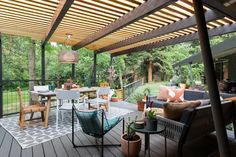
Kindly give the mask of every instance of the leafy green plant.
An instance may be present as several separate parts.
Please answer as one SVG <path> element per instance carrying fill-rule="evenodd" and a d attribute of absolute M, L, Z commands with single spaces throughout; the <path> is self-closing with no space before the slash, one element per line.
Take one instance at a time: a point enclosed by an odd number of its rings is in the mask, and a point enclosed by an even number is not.
<path fill-rule="evenodd" d="M 150 91 L 151 92 L 149 87 L 146 87 L 143 92 L 145 96 L 146 96 L 150 95 Z"/>
<path fill-rule="evenodd" d="M 134 140 L 135 140 L 136 132 L 131 128 L 129 126 L 136 121 L 137 121 L 137 117 L 138 119 L 137 115 L 134 120 L 131 120 L 131 117 L 128 117 L 128 123 L 127 121 L 125 128 L 126 128 L 125 131 L 126 135 L 127 133 L 127 140 L 131 141 Z"/>
<path fill-rule="evenodd" d="M 144 99 L 144 94 L 141 92 L 137 92 L 139 93 L 134 94 L 133 98 L 138 102 L 138 101 L 142 101 L 143 97 Z"/>
<path fill-rule="evenodd" d="M 151 110 L 150 109 L 147 113 L 147 117 L 146 115 L 147 119 L 152 120 L 156 118 L 156 114 L 155 111 Z"/>

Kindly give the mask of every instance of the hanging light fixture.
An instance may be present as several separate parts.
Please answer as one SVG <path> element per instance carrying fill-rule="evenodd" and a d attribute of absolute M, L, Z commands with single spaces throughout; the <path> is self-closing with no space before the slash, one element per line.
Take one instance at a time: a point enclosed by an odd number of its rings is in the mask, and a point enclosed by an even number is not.
<path fill-rule="evenodd" d="M 78 62 L 79 56 L 78 58 L 78 53 L 77 51 L 69 50 L 62 50 L 59 54 L 58 58 L 60 63 L 70 64 L 74 64 Z M 65 43 L 65 45 L 67 41 L 70 40 L 70 39 L 72 35 L 70 34 L 66 34 L 67 36 L 67 38 Z"/>

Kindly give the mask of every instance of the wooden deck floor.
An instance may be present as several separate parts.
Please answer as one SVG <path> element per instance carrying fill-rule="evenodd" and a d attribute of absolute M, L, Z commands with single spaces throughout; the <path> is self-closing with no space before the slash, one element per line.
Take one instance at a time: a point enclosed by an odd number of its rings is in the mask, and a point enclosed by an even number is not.
<path fill-rule="evenodd" d="M 100 153 L 98 149 L 94 147 L 86 148 L 73 148 L 71 141 L 71 134 L 66 135 L 62 137 L 54 139 L 45 143 L 26 149 L 22 149 L 15 139 L 3 128 L 0 125 L 0 157 L 59 157 L 98 157 Z M 158 135 L 151 135 L 151 157 L 164 157 L 164 138 Z M 122 132 L 122 124 L 120 124 L 117 126 L 105 136 L 105 143 L 118 143 Z M 105 147 L 104 152 L 106 157 L 123 157 L 120 147 Z M 81 132 L 76 133 L 75 141 L 79 144 L 90 144 L 94 143 L 94 139 L 91 137 L 86 135 Z M 168 157 L 175 157 L 177 153 L 177 146 L 174 142 L 167 140 L 167 149 Z M 202 143 L 199 145 L 195 146 L 192 150 L 196 150 L 197 153 L 190 151 L 191 157 L 197 155 L 198 157 L 203 156 L 207 156 L 204 153 L 200 155 L 198 151 L 203 152 L 204 148 Z M 144 142 L 139 156 L 142 157 L 144 156 Z M 134 117 L 136 115 L 140 115 L 140 113 L 136 112 L 128 115 L 126 117 L 130 116 Z M 207 147 L 204 149 L 209 149 L 212 145 L 212 144 Z M 213 139 L 213 145 L 217 143 Z M 121 106 L 125 107 L 125 104 L 121 105 Z M 143 139 L 143 135 L 141 135 L 142 140 Z M 130 108 L 136 108 L 134 106 Z M 190 150 L 191 148 L 187 148 Z"/>

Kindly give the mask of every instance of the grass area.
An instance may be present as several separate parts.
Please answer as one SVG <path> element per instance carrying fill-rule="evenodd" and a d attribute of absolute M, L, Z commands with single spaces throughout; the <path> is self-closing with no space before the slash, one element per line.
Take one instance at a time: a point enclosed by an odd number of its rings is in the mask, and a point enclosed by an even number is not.
<path fill-rule="evenodd" d="M 127 101 L 131 103 L 135 103 L 136 105 L 136 100 L 134 99 L 134 95 L 141 92 L 142 94 L 145 88 L 149 88 L 150 90 L 150 95 L 152 96 L 156 96 L 159 92 L 160 86 L 165 85 L 169 82 L 154 82 L 152 83 L 147 83 L 140 87 L 136 89 L 134 93 L 129 97 Z"/>
<path fill-rule="evenodd" d="M 3 113 L 5 114 L 9 113 L 18 112 L 20 107 L 18 94 L 17 93 L 16 91 L 6 91 L 8 92 L 3 92 Z M 22 91 L 23 102 L 29 102 L 29 91 L 25 90 L 26 91 Z"/>

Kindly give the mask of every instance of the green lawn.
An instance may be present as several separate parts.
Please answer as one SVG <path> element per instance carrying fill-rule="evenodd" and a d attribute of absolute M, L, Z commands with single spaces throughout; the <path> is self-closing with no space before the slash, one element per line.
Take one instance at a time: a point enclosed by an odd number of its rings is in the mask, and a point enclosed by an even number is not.
<path fill-rule="evenodd" d="M 134 95 L 137 93 L 142 92 L 142 94 L 145 88 L 149 88 L 151 93 L 150 95 L 153 96 L 157 96 L 157 95 L 159 92 L 160 86 L 165 85 L 169 82 L 154 82 L 152 83 L 147 83 L 140 87 L 136 89 L 134 93 L 129 97 L 127 101 L 131 103 L 135 103 L 136 105 L 136 100 L 134 99 Z"/>
<path fill-rule="evenodd" d="M 9 113 L 18 112 L 20 107 L 18 94 L 17 93 L 16 91 L 11 91 L 13 92 L 8 91 L 7 92 L 3 92 L 3 113 L 5 114 Z M 29 94 L 28 90 L 24 90 L 26 91 L 22 91 L 22 95 L 23 99 L 24 102 L 28 102 L 29 100 Z"/>

